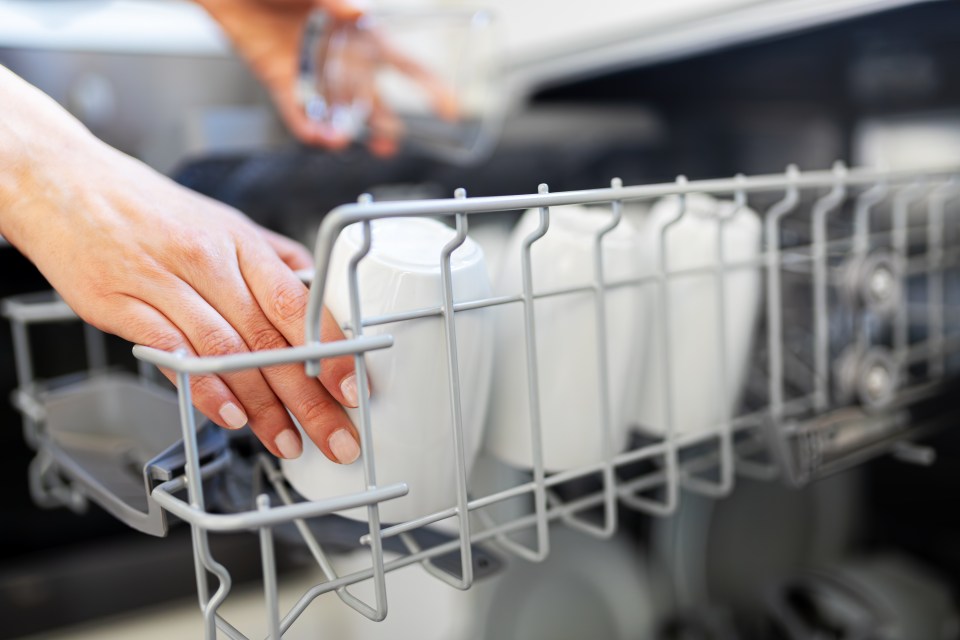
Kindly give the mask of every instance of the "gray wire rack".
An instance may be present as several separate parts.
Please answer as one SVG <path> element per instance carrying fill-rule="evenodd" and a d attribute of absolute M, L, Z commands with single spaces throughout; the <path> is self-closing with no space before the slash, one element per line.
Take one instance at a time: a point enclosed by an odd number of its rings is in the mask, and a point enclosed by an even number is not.
<path fill-rule="evenodd" d="M 217 612 L 231 590 L 231 573 L 212 556 L 208 536 L 220 532 L 255 531 L 260 536 L 269 637 L 279 638 L 316 597 L 332 592 L 367 618 L 382 620 L 387 614 L 386 573 L 415 563 L 459 590 L 472 586 L 476 545 L 488 543 L 534 563 L 550 554 L 550 526 L 558 521 L 604 539 L 617 532 L 619 507 L 661 517 L 674 513 L 684 490 L 720 497 L 734 490 L 736 474 L 801 483 L 891 449 L 906 459 L 927 459 L 907 442 L 918 432 L 909 409 L 935 398 L 958 369 L 960 282 L 960 169 L 917 172 L 850 170 L 838 163 L 831 171 L 801 172 L 793 166 L 781 174 L 624 187 L 616 178 L 609 188 L 549 194 L 546 184 L 532 195 L 470 198 L 460 189 L 452 199 L 394 202 L 361 201 L 336 208 L 324 218 L 316 241 L 316 275 L 309 297 L 304 346 L 236 355 L 197 358 L 136 345 L 133 352 L 140 361 L 176 372 L 180 445 L 145 466 L 148 504 L 186 522 L 192 529 L 198 595 L 207 636 L 247 637 Z M 360 397 L 359 417 L 365 490 L 320 501 L 296 502 L 273 460 L 262 456 L 257 469 L 283 504 L 273 504 L 265 492 L 256 497 L 256 509 L 218 514 L 206 509 L 205 480 L 231 463 L 197 427 L 189 384 L 191 376 L 302 362 L 308 375 L 318 375 L 321 359 L 353 354 L 360 388 L 369 388 L 364 353 L 392 347 L 390 335 L 364 335 L 365 328 L 418 318 L 443 318 L 442 342 L 449 373 L 458 371 L 455 313 L 501 305 L 520 305 L 524 311 L 533 461 L 528 480 L 489 495 L 474 495 L 468 485 L 457 377 L 450 373 L 450 433 L 456 452 L 455 478 L 437 478 L 457 485 L 456 503 L 431 515 L 383 527 L 378 505 L 408 493 L 405 483 L 380 486 L 371 445 L 376 432 L 366 392 Z M 591 286 L 597 321 L 595 335 L 575 338 L 591 341 L 601 371 L 606 371 L 607 343 L 605 293 L 619 287 L 650 287 L 658 293 L 655 313 L 660 313 L 665 402 L 671 403 L 668 281 L 692 272 L 716 276 L 718 288 L 716 323 L 724 336 L 724 274 L 738 268 L 760 271 L 765 293 L 745 402 L 706 433 L 674 434 L 668 410 L 666 433 L 616 453 L 609 411 L 602 411 L 593 427 L 605 444 L 603 462 L 551 474 L 544 468 L 538 407 L 535 299 L 584 291 L 582 287 L 546 292 L 533 290 L 530 247 L 550 229 L 550 208 L 563 205 L 608 206 L 612 220 L 593 237 L 594 271 Z M 678 216 L 660 232 L 661 256 L 671 227 L 685 215 L 687 195 L 708 193 L 761 212 L 764 243 L 755 261 L 716 264 L 683 273 L 661 267 L 652 275 L 617 281 L 605 278 L 602 239 L 621 222 L 624 206 L 678 195 Z M 438 258 L 443 278 L 442 305 L 393 316 L 363 317 L 358 300 L 357 265 L 369 249 L 371 220 L 409 216 L 439 216 L 454 224 L 457 240 Z M 470 220 L 493 212 L 538 208 L 540 225 L 522 246 L 523 292 L 515 295 L 454 303 L 449 259 L 453 250 L 466 239 Z M 20 385 L 14 400 L 24 414 L 29 439 L 43 452 L 47 398 L 32 374 L 26 326 L 73 316 L 64 303 L 7 301 L 5 312 L 13 324 Z M 345 324 L 353 337 L 336 343 L 321 343 L 318 327 L 332 248 L 343 228 L 362 222 L 367 245 L 351 260 L 352 312 Z M 357 542 L 370 548 L 370 567 L 340 576 L 308 524 L 310 518 L 365 506 L 368 530 Z M 278 608 L 274 528 L 294 523 L 325 576 L 284 614 Z M 443 521 L 456 524 L 456 537 L 427 548 L 411 534 Z M 485 509 L 519 497 L 530 501 L 528 512 L 498 523 Z M 59 502 L 77 501 L 76 493 L 103 498 L 66 470 L 76 489 L 58 487 Z M 565 500 L 560 487 L 587 477 L 598 481 L 600 488 Z M 360 601 L 348 588 L 367 579 L 375 583 L 373 602 Z M 436 558 L 459 554 L 459 576 L 437 568 Z M 407 552 L 387 560 L 383 543 L 397 537 Z M 600 398 L 610 398 L 608 378 L 602 374 L 597 381 Z M 149 532 L 163 535 L 166 520 Z M 211 574 L 218 582 L 211 595 Z"/>

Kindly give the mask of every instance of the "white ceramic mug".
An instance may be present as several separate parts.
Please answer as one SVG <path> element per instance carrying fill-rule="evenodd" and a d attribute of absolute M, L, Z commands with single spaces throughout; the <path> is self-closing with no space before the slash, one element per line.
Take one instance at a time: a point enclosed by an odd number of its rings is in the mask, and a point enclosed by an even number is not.
<path fill-rule="evenodd" d="M 455 452 L 444 325 L 440 315 L 364 328 L 364 335 L 392 334 L 394 346 L 365 354 L 371 389 L 370 405 L 376 485 L 407 482 L 409 495 L 380 504 L 380 517 L 383 522 L 402 522 L 456 505 Z M 454 230 L 439 222 L 421 217 L 373 220 L 371 252 L 357 265 L 361 313 L 364 319 L 442 305 L 441 251 L 455 236 Z M 459 362 L 464 453 L 468 474 L 479 449 L 489 390 L 494 338 L 487 309 L 455 312 L 456 345 Z M 333 464 L 304 434 L 304 452 L 298 459 L 281 461 L 287 480 L 305 497 L 315 500 L 362 491 L 365 487 L 361 459 L 350 465 Z M 328 272 L 325 305 L 340 323 L 349 321 L 348 263 L 363 245 L 362 224 L 347 226 L 335 243 Z M 450 258 L 455 302 L 477 300 L 491 296 L 491 289 L 482 249 L 468 237 Z M 366 507 L 340 513 L 348 517 L 366 519 Z M 346 410 L 359 430 L 359 410 Z"/>
<path fill-rule="evenodd" d="M 760 267 L 748 267 L 727 271 L 722 279 L 725 298 L 725 338 L 721 343 L 719 321 L 719 288 L 713 271 L 687 275 L 673 272 L 713 266 L 719 261 L 718 248 L 719 219 L 723 219 L 723 258 L 726 265 L 758 259 L 760 250 L 761 222 L 756 213 L 731 201 L 719 201 L 707 195 L 694 193 L 686 196 L 686 208 L 681 218 L 666 230 L 667 285 L 673 430 L 676 435 L 697 433 L 717 427 L 724 415 L 735 409 L 745 380 L 760 299 Z M 641 431 L 656 436 L 664 435 L 667 427 L 666 405 L 667 395 L 663 372 L 664 343 L 661 337 L 661 298 L 655 287 L 652 299 L 655 309 L 649 327 L 651 335 L 650 349 L 645 353 L 640 393 L 636 397 L 637 405 L 633 413 Z M 656 268 L 660 268 L 661 230 L 681 213 L 679 196 L 672 196 L 659 200 L 646 215 L 631 218 L 640 228 L 641 251 L 651 257 Z M 726 348 L 725 384 L 720 378 L 721 344 Z"/>
<path fill-rule="evenodd" d="M 538 298 L 534 304 L 543 458 L 545 469 L 555 471 L 597 463 L 604 459 L 601 402 L 608 402 L 614 453 L 622 450 L 626 443 L 625 394 L 637 387 L 630 384 L 631 359 L 638 353 L 637 340 L 645 337 L 643 326 L 645 312 L 637 285 L 605 290 L 609 398 L 602 399 L 598 383 L 598 335 L 594 292 L 588 291 Z M 514 302 L 495 308 L 497 343 L 491 404 L 485 446 L 490 453 L 513 466 L 532 467 L 531 422 L 524 313 L 521 303 Z M 533 293 L 592 284 L 594 277 L 594 244 L 596 235 L 613 220 L 611 208 L 551 207 L 549 231 L 531 246 Z M 602 240 L 605 282 L 628 279 L 643 271 L 638 260 L 635 228 L 625 219 Z M 515 295 L 522 292 L 521 258 L 523 241 L 540 225 L 539 209 L 528 210 L 513 231 L 505 251 L 495 290 L 498 295 Z"/>

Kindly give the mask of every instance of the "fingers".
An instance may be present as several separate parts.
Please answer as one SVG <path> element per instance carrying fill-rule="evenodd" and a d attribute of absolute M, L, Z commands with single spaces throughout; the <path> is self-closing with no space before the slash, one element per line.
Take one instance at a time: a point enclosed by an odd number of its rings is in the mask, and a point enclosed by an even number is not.
<path fill-rule="evenodd" d="M 257 369 L 246 369 L 226 374 L 219 376 L 241 402 L 250 427 L 268 450 L 278 457 L 297 458 L 302 451 L 302 443 L 285 407 L 285 399 L 280 397 L 265 377 L 265 373 Z M 170 318 L 183 332 L 192 345 L 195 352 L 202 356 L 227 355 L 251 351 L 246 340 L 233 320 L 226 316 L 221 308 L 216 309 L 195 291 L 194 285 L 181 281 L 169 286 L 164 308 L 171 308 Z M 219 277 L 218 289 L 233 297 L 242 297 L 243 294 L 226 285 L 225 278 Z"/>
<path fill-rule="evenodd" d="M 123 318 L 122 322 L 100 327 L 129 341 L 170 352 L 184 350 L 192 356 L 195 352 L 183 333 L 155 308 L 135 298 L 124 296 L 121 303 L 110 316 L 114 318 Z M 242 404 L 221 379 L 213 375 L 191 375 L 190 380 L 191 394 L 194 405 L 210 420 L 222 427 L 236 429 L 245 426 L 248 420 Z M 163 374 L 176 385 L 176 375 L 168 370 L 162 370 Z"/>
<path fill-rule="evenodd" d="M 350 137 L 337 130 L 329 123 L 311 119 L 295 96 L 293 90 L 289 87 L 282 87 L 273 91 L 273 98 L 282 119 L 292 134 L 299 140 L 305 144 L 339 150 L 349 145 Z"/>
<path fill-rule="evenodd" d="M 341 405 L 317 379 L 307 377 L 301 365 L 288 365 L 227 373 L 220 376 L 190 376 L 194 403 L 202 413 L 222 427 L 239 428 L 248 424 L 267 449 L 275 456 L 294 459 L 302 453 L 302 441 L 287 411 L 287 406 L 305 432 L 327 457 L 335 462 L 349 464 L 359 457 L 359 437 Z M 134 299 L 115 315 L 126 318 L 124 326 L 104 328 L 133 341 L 169 351 L 179 349 L 203 356 L 223 355 L 290 346 L 288 342 L 263 315 L 239 274 L 234 274 L 234 287 L 221 271 L 214 289 L 222 292 L 222 300 L 206 292 L 217 311 L 186 282 L 167 283 L 161 296 L 164 307 L 173 309 L 169 319 L 151 306 Z M 275 255 L 276 265 L 289 271 Z M 163 372 L 175 383 L 175 377 L 169 372 Z"/>
<path fill-rule="evenodd" d="M 268 285 L 262 285 L 259 298 L 251 295 L 251 287 L 237 265 L 221 265 L 214 280 L 202 270 L 187 275 L 190 283 L 235 331 L 235 336 L 245 344 L 233 347 L 235 351 L 245 350 L 256 351 L 280 349 L 303 340 L 305 311 L 308 293 L 305 287 L 280 258 L 261 243 L 253 242 L 242 246 L 259 246 L 257 262 L 274 272 L 258 277 Z M 348 464 L 360 456 L 359 439 L 353 426 L 341 405 L 357 406 L 357 394 L 352 358 L 347 357 L 324 362 L 323 381 L 307 376 L 301 363 L 262 368 L 262 376 L 278 399 L 278 405 L 287 407 L 313 442 L 333 461 Z M 245 397 L 239 389 L 233 388 L 239 397 Z M 256 429 L 257 421 L 252 417 L 251 424 Z M 343 338 L 338 330 L 334 337 Z"/>
<path fill-rule="evenodd" d="M 307 377 L 302 363 L 283 366 L 266 368 L 264 372 L 271 384 L 296 418 L 306 434 L 331 461 L 347 465 L 353 462 L 360 456 L 359 436 L 342 406 L 315 378 Z"/>
<path fill-rule="evenodd" d="M 396 153 L 399 147 L 399 140 L 403 136 L 405 128 L 402 120 L 380 100 L 375 93 L 372 97 L 373 107 L 369 121 L 371 135 L 367 147 L 376 155 L 380 157 L 387 157 Z"/>
<path fill-rule="evenodd" d="M 460 108 L 456 96 L 450 87 L 426 67 L 391 45 L 383 35 L 374 29 L 353 31 L 353 39 L 345 50 L 352 54 L 353 59 L 351 73 L 346 74 L 350 79 L 349 96 L 338 98 L 345 101 L 358 100 L 371 106 L 368 122 L 370 132 L 369 149 L 380 157 L 393 155 L 398 149 L 405 132 L 404 122 L 385 104 L 379 93 L 377 85 L 377 69 L 385 64 L 392 65 L 401 73 L 409 77 L 424 90 L 434 111 L 441 119 L 454 122 L 460 115 Z M 366 55 L 360 55 L 361 51 L 366 51 Z"/>
<path fill-rule="evenodd" d="M 242 276 L 270 324 L 275 327 L 289 344 L 303 344 L 308 290 L 292 272 L 282 264 L 279 258 L 250 245 L 241 245 L 240 250 L 240 269 Z M 333 398 L 345 406 L 358 407 L 358 392 L 352 356 L 343 356 L 338 358 L 326 359 L 322 362 L 320 381 Z M 333 316 L 324 307 L 321 318 L 321 337 L 324 342 L 343 340 L 345 336 Z"/>
<path fill-rule="evenodd" d="M 380 137 L 374 137 L 369 141 L 368 146 L 369 150 L 376 156 L 382 158 L 387 158 L 396 154 L 398 147 L 396 140 L 390 138 Z"/>
<path fill-rule="evenodd" d="M 456 121 L 460 116 L 460 107 L 455 94 L 448 84 L 419 62 L 392 45 L 387 39 L 381 36 L 378 40 L 384 61 L 393 66 L 399 71 L 413 80 L 424 90 L 431 101 L 435 112 L 443 119 L 449 121 Z"/>
<path fill-rule="evenodd" d="M 374 31 L 351 24 L 342 24 L 334 27 L 317 49 L 317 67 L 323 71 L 318 79 L 319 89 L 326 99 L 332 124 L 338 122 L 337 113 L 350 114 L 348 118 L 340 120 L 338 125 L 345 135 L 355 133 L 362 117 L 370 133 L 368 146 L 375 155 L 386 156 L 394 154 L 404 130 L 403 123 L 379 98 L 377 83 L 377 71 L 384 61 L 379 38 Z"/>

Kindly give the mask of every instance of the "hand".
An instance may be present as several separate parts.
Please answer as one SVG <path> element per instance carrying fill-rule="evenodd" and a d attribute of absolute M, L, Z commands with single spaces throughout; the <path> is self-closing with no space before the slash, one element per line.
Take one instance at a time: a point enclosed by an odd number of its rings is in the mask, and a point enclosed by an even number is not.
<path fill-rule="evenodd" d="M 359 101 L 368 106 L 369 147 L 376 155 L 389 155 L 395 152 L 403 131 L 402 122 L 383 103 L 375 87 L 376 72 L 383 66 L 392 66 L 415 81 L 425 91 L 438 115 L 447 120 L 456 119 L 459 111 L 455 97 L 447 86 L 416 61 L 395 48 L 375 29 L 358 25 L 362 12 L 349 0 L 197 0 L 221 25 L 256 75 L 270 92 L 281 116 L 293 134 L 305 143 L 339 149 L 350 143 L 349 136 L 331 125 L 329 120 L 315 120 L 308 117 L 297 96 L 298 62 L 306 20 L 312 11 L 324 9 L 332 22 L 320 47 L 320 55 L 337 71 L 327 77 L 328 86 L 319 88 L 333 105 L 351 105 Z"/>
<path fill-rule="evenodd" d="M 183 348 L 191 354 L 220 355 L 302 344 L 307 290 L 292 271 L 312 264 L 309 253 L 299 244 L 259 227 L 236 210 L 181 187 L 142 164 L 99 141 L 50 99 L 0 66 L 0 92 L 5 98 L 0 114 L 0 233 L 30 258 L 81 319 L 132 342 L 170 351 Z M 359 455 L 358 436 L 341 405 L 357 406 L 357 395 L 352 356 L 324 361 L 320 380 L 307 377 L 301 364 L 190 378 L 194 403 L 203 414 L 222 427 L 240 428 L 248 424 L 273 455 L 292 459 L 302 452 L 302 441 L 287 412 L 287 406 L 310 437 L 329 459 L 349 464 Z M 321 330 L 324 341 L 344 338 L 332 317 L 325 311 Z"/>

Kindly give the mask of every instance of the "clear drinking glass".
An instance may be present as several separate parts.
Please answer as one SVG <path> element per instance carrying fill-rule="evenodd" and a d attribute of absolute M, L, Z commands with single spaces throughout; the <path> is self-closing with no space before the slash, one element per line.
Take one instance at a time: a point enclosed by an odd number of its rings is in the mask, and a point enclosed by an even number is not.
<path fill-rule="evenodd" d="M 299 97 L 308 117 L 324 122 L 346 137 L 369 142 L 376 149 L 400 148 L 418 151 L 450 162 L 467 163 L 483 157 L 495 143 L 506 104 L 500 79 L 496 26 L 490 13 L 483 10 L 460 8 L 418 9 L 375 9 L 354 22 L 337 21 L 319 11 L 311 15 L 306 28 L 300 56 Z"/>

